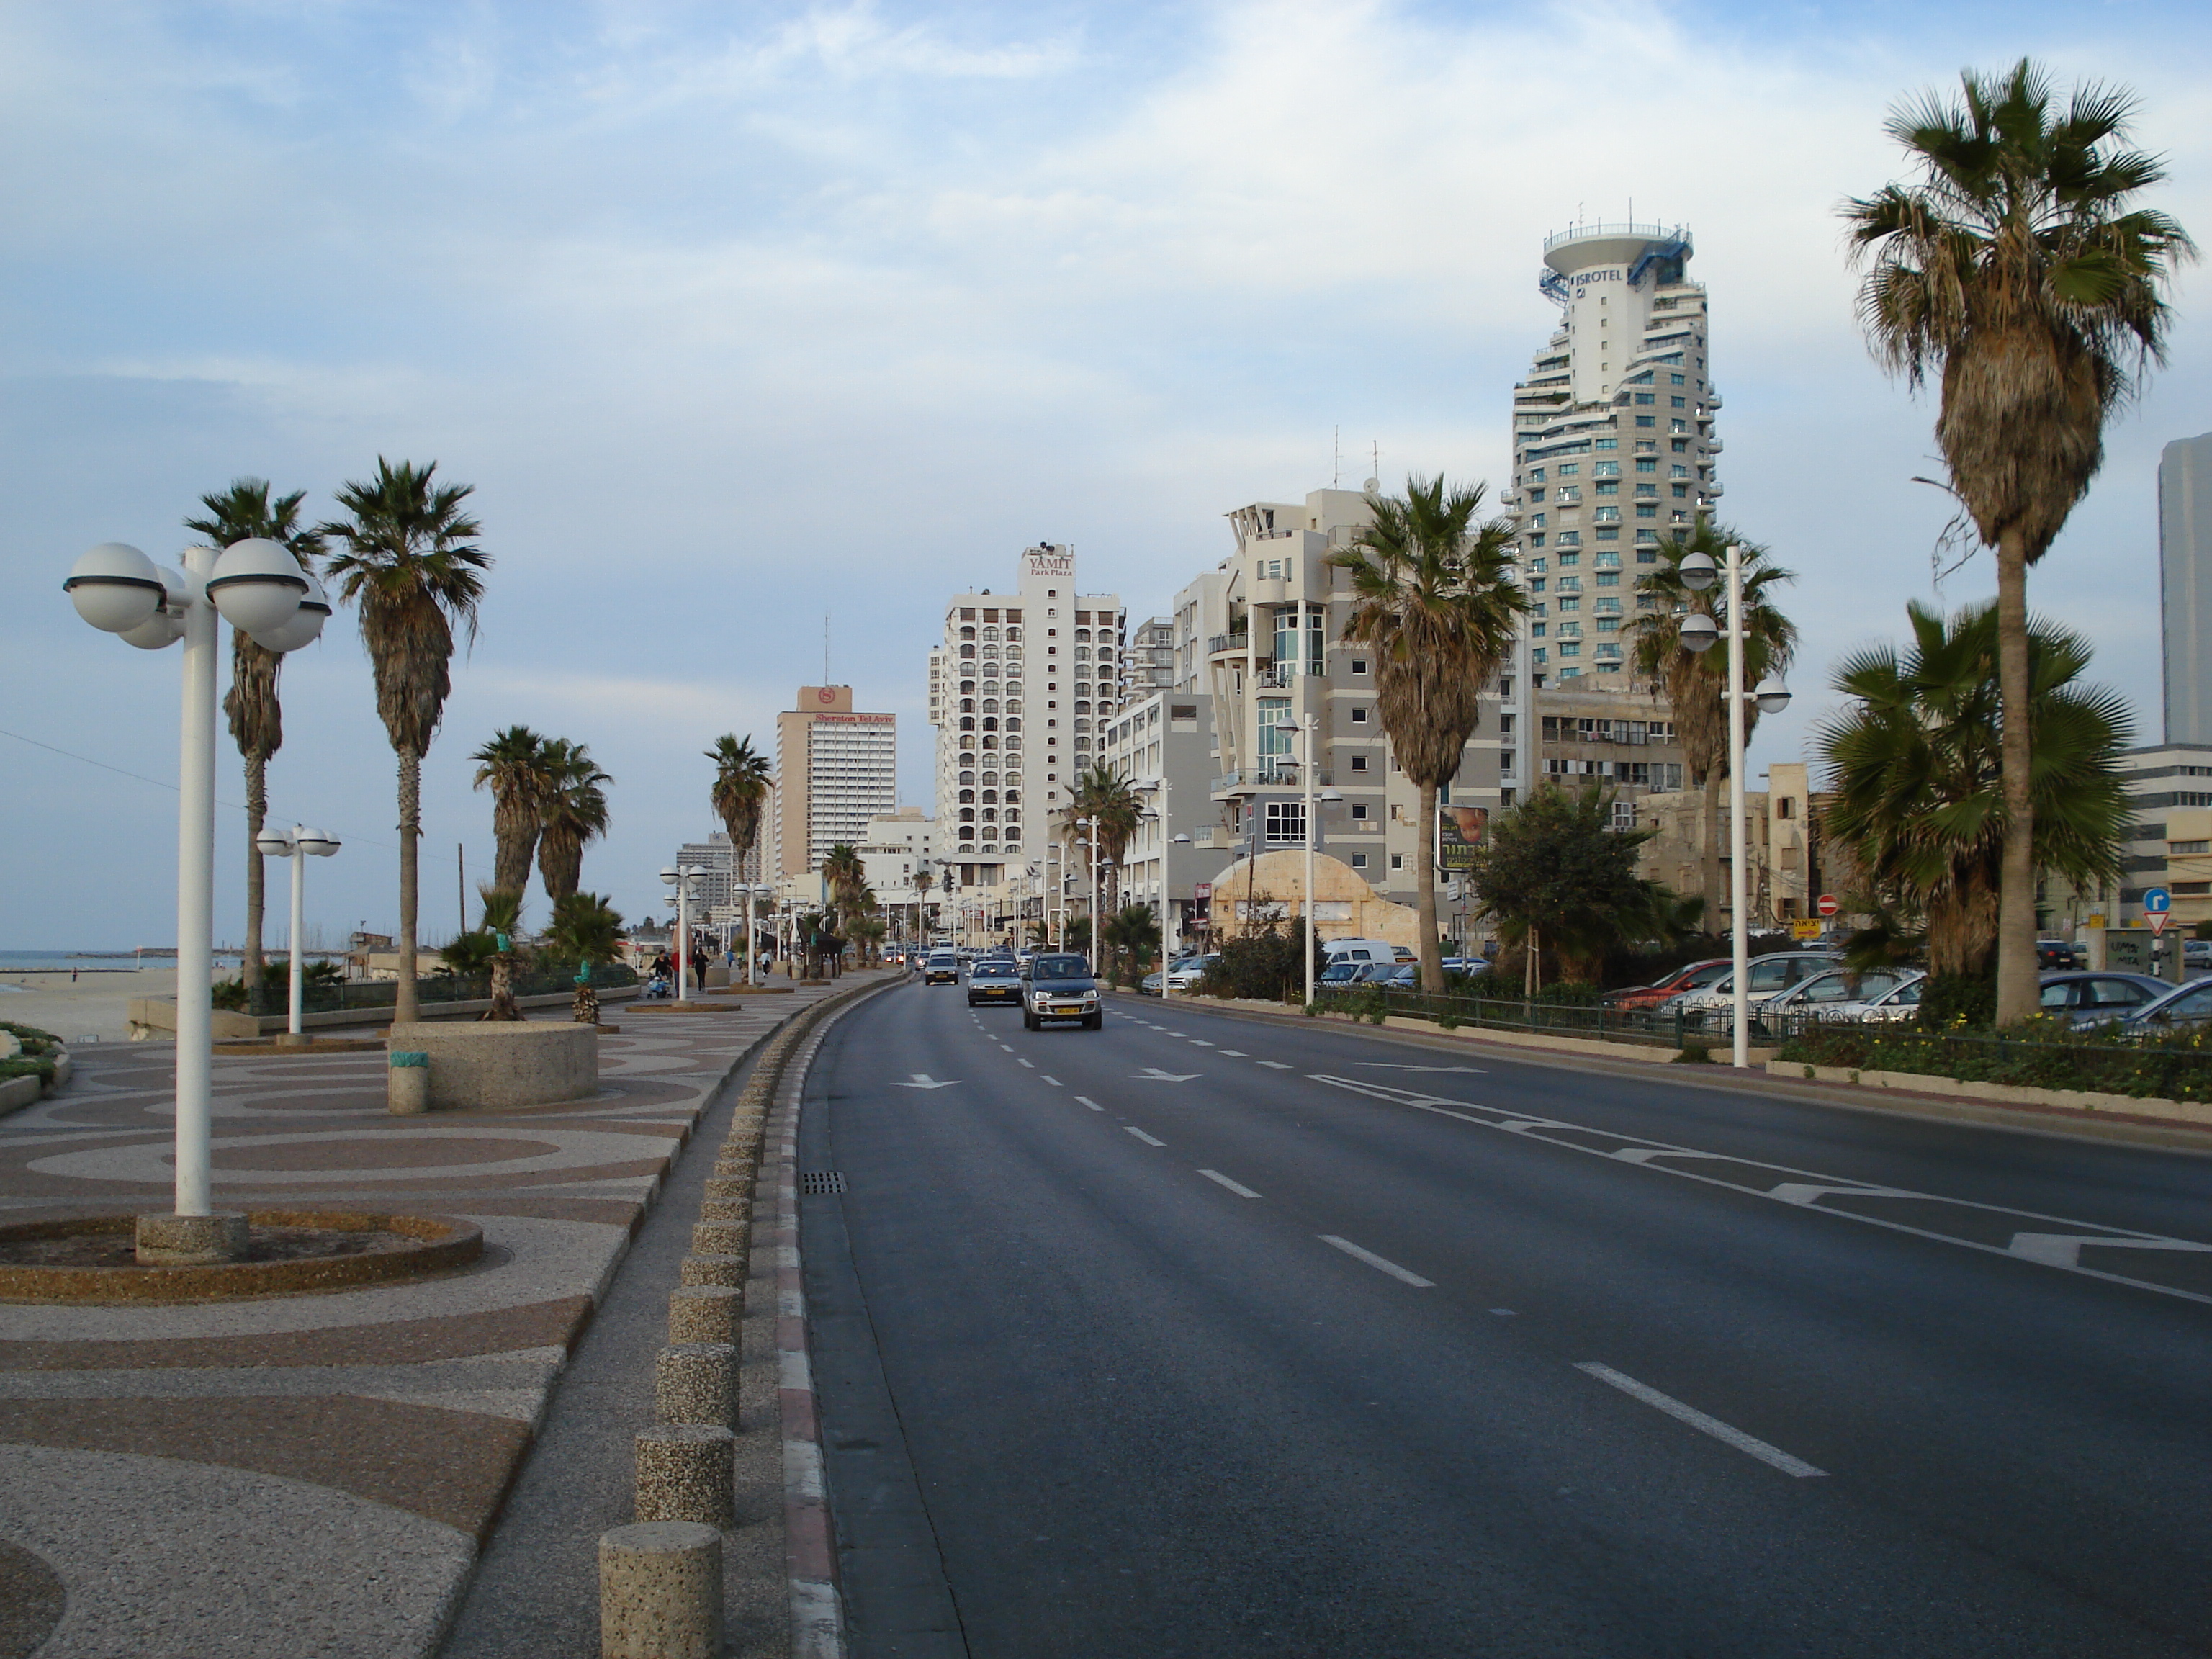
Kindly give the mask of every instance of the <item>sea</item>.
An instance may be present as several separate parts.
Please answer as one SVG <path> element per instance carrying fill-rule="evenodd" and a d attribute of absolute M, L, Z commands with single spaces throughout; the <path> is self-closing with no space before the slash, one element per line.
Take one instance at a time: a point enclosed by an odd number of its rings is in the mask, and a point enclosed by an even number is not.
<path fill-rule="evenodd" d="M 0 973 L 28 972 L 131 973 L 143 969 L 173 969 L 176 961 L 173 951 L 165 948 L 160 951 L 0 951 Z M 215 959 L 218 966 L 235 964 L 239 959 L 238 952 L 217 951 Z"/>

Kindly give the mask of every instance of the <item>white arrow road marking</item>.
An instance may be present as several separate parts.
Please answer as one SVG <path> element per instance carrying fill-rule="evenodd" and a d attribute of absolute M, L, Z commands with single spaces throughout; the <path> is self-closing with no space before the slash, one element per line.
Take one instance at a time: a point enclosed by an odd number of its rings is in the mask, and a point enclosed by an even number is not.
<path fill-rule="evenodd" d="M 1869 1185 L 1824 1184 L 1784 1182 L 1768 1190 L 1768 1196 L 1786 1203 L 1808 1206 L 1816 1205 L 1820 1199 L 1830 1194 L 1912 1198 L 1921 1195 L 1905 1190 Z"/>
<path fill-rule="evenodd" d="M 893 1083 L 889 1086 L 894 1086 L 927 1090 L 933 1090 L 953 1085 L 960 1080 L 934 1080 L 926 1073 L 912 1073 L 912 1081 Z"/>
<path fill-rule="evenodd" d="M 2066 1267 L 2079 1267 L 2081 1249 L 2086 1245 L 2125 1249 L 2199 1252 L 2212 1251 L 2212 1246 L 2185 1241 L 2164 1238 L 2139 1238 L 2023 1232 L 2014 1234 L 2008 1245 L 2008 1254 L 2045 1264 Z"/>
<path fill-rule="evenodd" d="M 1594 1362 L 1577 1363 L 1576 1368 L 1689 1425 L 1796 1478 L 1824 1477 L 1826 1472 L 1605 1365 Z"/>
<path fill-rule="evenodd" d="M 1217 1171 L 1210 1170 L 1200 1170 L 1198 1173 L 1243 1198 L 1249 1199 L 1258 1199 L 1262 1196 L 1255 1191 L 1237 1182 Z"/>
<path fill-rule="evenodd" d="M 1148 1067 L 1146 1071 L 1135 1075 L 1137 1080 L 1151 1080 L 1180 1082 L 1192 1079 L 1202 1074 L 1176 1074 L 1167 1073 L 1157 1067 Z"/>
<path fill-rule="evenodd" d="M 1330 1235 L 1316 1236 L 1324 1242 L 1375 1268 L 1417 1288 L 1434 1288 L 1433 1282 L 1340 1237 Z"/>
<path fill-rule="evenodd" d="M 1364 1068 L 1391 1069 L 1416 1073 L 1486 1074 L 1482 1069 L 1462 1066 L 1429 1066 L 1383 1062 L 1352 1062 L 1355 1065 Z"/>
<path fill-rule="evenodd" d="M 1166 1144 L 1142 1130 L 1133 1126 L 1124 1126 L 1125 1131 L 1149 1146 L 1161 1147 Z"/>

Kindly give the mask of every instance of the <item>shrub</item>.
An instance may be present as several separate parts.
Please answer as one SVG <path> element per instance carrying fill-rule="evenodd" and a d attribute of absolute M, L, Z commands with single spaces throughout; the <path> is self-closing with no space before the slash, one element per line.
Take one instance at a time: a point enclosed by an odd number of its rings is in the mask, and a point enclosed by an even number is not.
<path fill-rule="evenodd" d="M 1279 922 L 1222 943 L 1218 961 L 1210 965 L 1196 988 L 1201 994 L 1216 997 L 1285 1002 L 1303 997 L 1305 969 L 1301 952 L 1304 946 L 1305 931 L 1302 918 L 1285 927 Z"/>
<path fill-rule="evenodd" d="M 1993 978 L 1948 973 L 1931 976 L 1924 985 L 1917 1023 L 1923 1029 L 1938 1031 L 1962 1027 L 1987 1029 L 1994 1024 L 1996 1007 L 1996 985 Z"/>

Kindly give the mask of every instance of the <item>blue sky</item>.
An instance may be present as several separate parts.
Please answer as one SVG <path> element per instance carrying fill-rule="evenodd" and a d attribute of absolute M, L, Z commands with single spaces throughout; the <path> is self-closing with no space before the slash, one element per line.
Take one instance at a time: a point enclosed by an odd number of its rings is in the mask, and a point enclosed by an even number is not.
<path fill-rule="evenodd" d="M 16 4 L 0 11 L 5 240 L 0 249 L 0 727 L 161 781 L 175 777 L 176 653 L 139 654 L 76 623 L 58 586 L 76 551 L 113 538 L 171 556 L 198 495 L 248 473 L 311 491 L 313 511 L 382 454 L 428 460 L 477 487 L 493 587 L 426 772 L 426 890 L 448 893 L 454 843 L 489 869 L 489 801 L 469 791 L 467 751 L 514 720 L 587 742 L 614 777 L 615 833 L 586 860 L 586 882 L 636 915 L 673 842 L 707 827 L 705 744 L 725 729 L 772 738 L 774 712 L 820 672 L 821 616 L 834 614 L 834 674 L 901 718 L 904 793 L 927 801 L 921 665 L 943 593 L 1009 577 L 1018 548 L 1042 536 L 1076 544 L 1087 586 L 1115 586 L 1141 616 L 1228 550 L 1224 511 L 1327 484 L 1336 427 L 1355 483 L 1371 442 L 1392 484 L 1411 470 L 1502 478 L 1510 387 L 1551 324 L 1533 283 L 1543 235 L 1583 210 L 1687 222 L 1711 296 L 1729 517 L 1800 573 L 1798 706 L 1761 733 L 1763 759 L 1798 756 L 1837 655 L 1898 630 L 1905 599 L 1931 592 L 1930 410 L 1881 376 L 1855 335 L 1833 204 L 1896 173 L 1881 116 L 1898 95 L 2022 53 L 2140 91 L 2142 141 L 2172 160 L 2160 204 L 2212 239 L 2212 21 L 2191 5 L 659 5 L 267 3 L 222 6 Z M 166 942 L 173 937 L 173 794 L 0 737 L 0 949 Z M 2036 601 L 2096 640 L 2099 667 L 2158 732 L 2154 465 L 2162 441 L 2212 428 L 2212 360 L 2202 268 L 2184 273 L 2171 367 L 2112 432 L 2106 471 L 2035 581 Z M 349 615 L 285 670 L 288 743 L 270 770 L 276 807 L 349 839 L 311 884 L 310 916 L 334 930 L 393 920 L 392 768 Z M 224 852 L 218 918 L 234 927 L 239 859 Z M 1954 604 L 1986 590 L 1981 563 L 1944 586 Z"/>

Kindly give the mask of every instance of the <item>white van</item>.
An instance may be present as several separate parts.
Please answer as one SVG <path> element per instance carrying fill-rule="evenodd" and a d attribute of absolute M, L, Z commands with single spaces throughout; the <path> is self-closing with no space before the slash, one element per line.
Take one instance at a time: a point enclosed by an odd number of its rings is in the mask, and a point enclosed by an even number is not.
<path fill-rule="evenodd" d="M 1325 966 L 1344 962 L 1359 963 L 1410 963 L 1417 958 L 1408 947 L 1393 945 L 1387 941 L 1368 939 L 1344 939 L 1322 941 Z"/>

